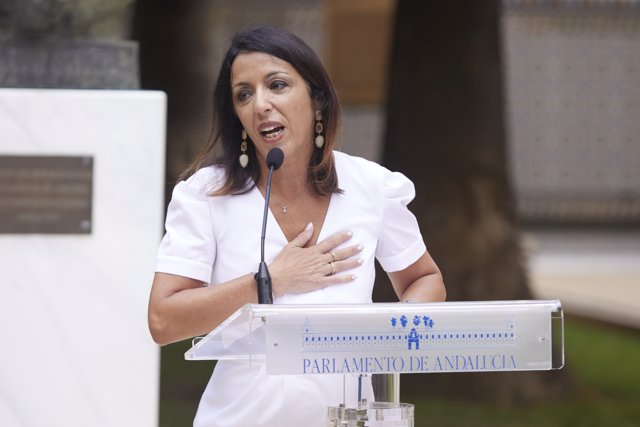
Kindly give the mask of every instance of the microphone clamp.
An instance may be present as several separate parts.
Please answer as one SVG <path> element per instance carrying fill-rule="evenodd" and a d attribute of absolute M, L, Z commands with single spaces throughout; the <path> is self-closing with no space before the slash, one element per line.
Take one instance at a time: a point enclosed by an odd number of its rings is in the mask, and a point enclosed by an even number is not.
<path fill-rule="evenodd" d="M 272 304 L 273 300 L 270 274 L 266 264 L 263 260 L 259 265 L 258 271 L 255 273 L 254 278 L 256 280 L 258 296 L 258 300 L 260 304 Z"/>

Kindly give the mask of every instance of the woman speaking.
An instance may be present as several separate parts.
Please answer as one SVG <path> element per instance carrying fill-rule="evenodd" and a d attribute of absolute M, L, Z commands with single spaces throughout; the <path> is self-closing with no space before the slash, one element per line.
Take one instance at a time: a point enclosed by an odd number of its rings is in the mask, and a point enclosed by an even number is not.
<path fill-rule="evenodd" d="M 366 160 L 334 151 L 340 123 L 340 109 L 334 87 L 316 54 L 299 37 L 280 29 L 260 26 L 236 34 L 222 64 L 213 96 L 213 129 L 210 140 L 176 186 L 167 212 L 166 232 L 159 249 L 149 305 L 149 326 L 154 340 L 162 345 L 208 333 L 243 305 L 258 302 L 254 273 L 260 258 L 260 235 L 268 169 L 265 164 L 268 151 L 276 146 L 284 152 L 284 161 L 272 179 L 265 250 L 275 304 L 371 303 L 376 259 L 388 274 L 399 300 L 421 302 L 445 300 L 445 289 L 440 271 L 427 251 L 416 220 L 406 206 L 415 196 L 413 184 L 403 175 Z M 341 375 L 301 376 L 270 376 L 254 361 L 251 369 L 242 361 L 219 361 L 201 400 L 193 426 L 274 426 L 325 426 L 327 407 L 342 402 L 343 382 Z"/>

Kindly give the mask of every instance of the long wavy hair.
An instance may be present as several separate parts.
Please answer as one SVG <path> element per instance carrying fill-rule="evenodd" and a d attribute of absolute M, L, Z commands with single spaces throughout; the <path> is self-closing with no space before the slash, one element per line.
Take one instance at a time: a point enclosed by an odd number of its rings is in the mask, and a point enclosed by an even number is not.
<path fill-rule="evenodd" d="M 220 166 L 225 172 L 225 181 L 212 195 L 226 195 L 241 194 L 249 191 L 260 182 L 261 166 L 257 160 L 253 143 L 248 144 L 247 153 L 249 157 L 249 165 L 243 169 L 239 163 L 242 124 L 236 114 L 233 104 L 231 84 L 231 69 L 234 61 L 239 54 L 250 52 L 262 52 L 279 58 L 291 64 L 303 78 L 307 84 L 314 108 L 320 110 L 324 124 L 324 133 L 325 143 L 321 149 L 314 146 L 308 169 L 307 184 L 312 192 L 322 196 L 341 192 L 338 185 L 332 151 L 336 144 L 336 137 L 340 126 L 341 112 L 335 89 L 324 67 L 315 52 L 303 41 L 292 33 L 278 28 L 261 26 L 249 28 L 239 32 L 234 36 L 220 68 L 213 96 L 213 120 L 211 133 L 207 143 L 182 175 L 181 179 L 188 177 L 201 168 L 212 165 Z M 312 120 L 309 126 L 315 126 Z"/>

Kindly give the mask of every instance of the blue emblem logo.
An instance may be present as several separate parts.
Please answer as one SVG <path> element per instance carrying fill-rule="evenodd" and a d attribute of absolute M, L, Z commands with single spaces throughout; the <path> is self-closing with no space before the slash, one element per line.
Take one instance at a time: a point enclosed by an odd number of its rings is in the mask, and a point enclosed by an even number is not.
<path fill-rule="evenodd" d="M 414 315 L 412 321 L 414 327 L 411 328 L 405 336 L 407 341 L 407 346 L 409 350 L 416 349 L 414 350 L 419 350 L 420 342 L 422 335 L 418 330 L 423 324 L 425 332 L 434 328 L 435 322 L 427 315 Z M 407 318 L 403 313 L 399 318 L 399 322 L 403 330 L 407 328 L 408 323 L 409 323 Z M 392 329 L 396 329 L 398 323 L 398 319 L 395 317 L 391 317 L 390 321 Z"/>

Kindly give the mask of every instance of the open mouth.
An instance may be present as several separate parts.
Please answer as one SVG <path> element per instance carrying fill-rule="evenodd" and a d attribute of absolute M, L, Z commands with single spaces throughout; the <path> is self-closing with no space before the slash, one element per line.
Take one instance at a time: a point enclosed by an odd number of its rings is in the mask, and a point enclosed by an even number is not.
<path fill-rule="evenodd" d="M 264 137 L 268 139 L 272 139 L 277 137 L 283 132 L 284 128 L 285 127 L 279 126 L 271 128 L 270 128 L 260 132 Z"/>

